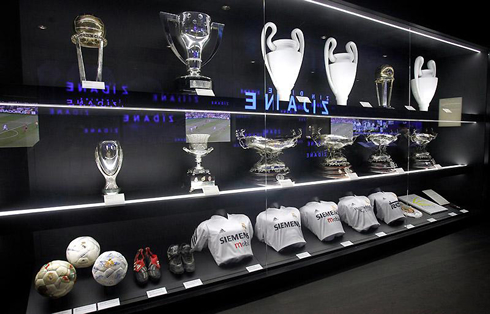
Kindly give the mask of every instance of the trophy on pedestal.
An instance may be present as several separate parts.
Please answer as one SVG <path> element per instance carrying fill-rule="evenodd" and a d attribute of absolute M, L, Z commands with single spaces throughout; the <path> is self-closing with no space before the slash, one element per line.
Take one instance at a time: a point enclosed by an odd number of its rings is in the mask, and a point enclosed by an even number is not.
<path fill-rule="evenodd" d="M 377 146 L 376 151 L 369 157 L 368 161 L 370 165 L 370 171 L 376 173 L 389 173 L 394 172 L 398 165 L 393 161 L 391 157 L 387 152 L 387 148 L 391 143 L 395 142 L 400 134 L 388 134 L 378 133 L 376 134 L 370 134 L 365 137 L 367 141 L 372 143 Z"/>
<path fill-rule="evenodd" d="M 416 144 L 415 150 L 413 152 L 411 156 L 412 162 L 412 167 L 416 169 L 424 169 L 435 168 L 436 163 L 426 148 L 429 143 L 437 137 L 437 133 L 418 133 L 414 130 L 410 136 L 410 140 Z"/>
<path fill-rule="evenodd" d="M 212 91 L 212 82 L 211 78 L 201 75 L 201 68 L 207 64 L 214 56 L 217 52 L 221 42 L 223 34 L 224 24 L 211 22 L 211 17 L 204 13 L 187 11 L 189 12 L 183 12 L 178 15 L 164 12 L 160 12 L 160 16 L 166 37 L 165 37 L 170 48 L 181 62 L 185 64 L 189 73 L 176 79 L 177 85 L 180 92 L 196 93 L 196 89 L 202 89 Z M 202 60 L 202 53 L 210 38 L 212 30 L 217 30 L 217 39 L 216 44 L 209 58 L 205 61 Z M 182 56 L 177 49 L 173 39 L 174 35 L 185 50 L 185 57 Z M 173 29 L 169 26 L 173 24 Z"/>
<path fill-rule="evenodd" d="M 394 70 L 392 66 L 388 65 L 382 65 L 376 69 L 375 76 L 375 82 L 377 95 L 378 105 L 381 107 L 393 109 L 390 104 L 394 79 Z"/>
<path fill-rule="evenodd" d="M 281 39 L 272 41 L 272 37 L 277 33 L 277 27 L 273 22 L 267 22 L 264 27 L 261 34 L 261 46 L 262 54 L 265 64 L 273 83 L 277 90 L 278 97 L 280 101 L 289 101 L 292 88 L 293 88 L 299 74 L 303 59 L 305 42 L 303 34 L 301 30 L 296 28 L 291 33 L 291 39 Z M 271 28 L 272 32 L 266 39 L 267 28 Z M 266 53 L 266 46 L 272 51 Z"/>
<path fill-rule="evenodd" d="M 201 189 L 204 187 L 215 186 L 215 179 L 211 176 L 210 171 L 202 166 L 202 157 L 207 155 L 213 151 L 213 147 L 208 147 L 207 144 L 210 134 L 188 134 L 186 136 L 189 144 L 189 148 L 183 147 L 184 151 L 192 155 L 194 155 L 196 163 L 195 167 L 188 170 L 187 174 L 191 177 L 190 182 L 191 184 L 189 193 L 195 191 L 193 190 Z"/>
<path fill-rule="evenodd" d="M 326 148 L 327 152 L 327 156 L 321 164 L 322 168 L 322 175 L 328 178 L 336 179 L 345 178 L 348 173 L 354 173 L 351 169 L 351 165 L 343 153 L 342 150 L 345 146 L 352 145 L 358 136 L 354 136 L 350 138 L 344 136 L 331 134 L 321 134 L 320 132 L 322 128 L 318 128 L 312 134 L 311 138 L 317 146 Z"/>
<path fill-rule="evenodd" d="M 419 111 L 428 111 L 429 106 L 431 101 L 435 94 L 437 88 L 438 80 L 436 76 L 436 63 L 432 60 L 428 61 L 427 65 L 428 69 L 421 70 L 425 59 L 421 56 L 416 58 L 414 65 L 414 77 L 411 81 L 411 88 L 413 95 L 419 106 Z"/>
<path fill-rule="evenodd" d="M 286 180 L 290 170 L 283 161 L 279 160 L 279 156 L 283 151 L 285 149 L 294 147 L 297 145 L 297 141 L 302 135 L 301 129 L 291 131 L 291 136 L 280 138 L 267 138 L 260 136 L 253 135 L 251 136 L 245 136 L 245 130 L 236 130 L 236 136 L 240 146 L 244 149 L 255 149 L 261 158 L 251 169 L 250 172 L 255 175 L 258 183 L 263 184 L 265 178 L 267 178 L 267 184 L 274 184 L 278 183 L 278 180 Z"/>
<path fill-rule="evenodd" d="M 96 147 L 95 154 L 95 160 L 98 168 L 104 177 L 106 181 L 105 185 L 102 191 L 104 195 L 114 195 L 119 193 L 120 189 L 116 183 L 116 178 L 121 168 L 123 160 L 123 151 L 121 146 L 119 142 L 114 140 L 109 140 L 105 141 L 101 141 Z"/>
<path fill-rule="evenodd" d="M 105 89 L 105 85 L 102 81 L 103 50 L 103 48 L 108 45 L 105 37 L 106 31 L 102 20 L 92 15 L 80 15 L 75 18 L 74 25 L 75 34 L 71 36 L 71 41 L 76 45 L 79 73 L 83 88 L 98 89 Z M 98 57 L 96 81 L 87 81 L 82 53 L 82 47 L 87 48 L 94 48 L 98 49 Z"/>
<path fill-rule="evenodd" d="M 354 84 L 356 75 L 358 60 L 358 52 L 356 44 L 351 41 L 346 44 L 346 53 L 333 53 L 337 45 L 337 40 L 332 37 L 327 39 L 324 49 L 324 58 L 327 77 L 330 87 L 336 98 L 337 104 L 338 105 L 346 106 L 348 98 Z"/>

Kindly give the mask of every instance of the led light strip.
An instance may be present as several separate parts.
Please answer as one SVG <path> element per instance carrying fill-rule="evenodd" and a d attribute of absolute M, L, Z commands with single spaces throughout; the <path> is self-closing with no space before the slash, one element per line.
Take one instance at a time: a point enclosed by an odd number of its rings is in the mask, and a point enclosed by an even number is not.
<path fill-rule="evenodd" d="M 148 108 L 126 107 L 92 107 L 72 105 L 46 104 L 24 103 L 16 103 L 0 102 L 0 106 L 13 106 L 28 107 L 51 108 L 74 109 L 97 110 L 135 111 L 162 112 L 173 112 L 184 113 L 188 112 L 211 113 L 224 113 L 238 115 L 272 116 L 291 117 L 318 118 L 330 119 L 331 118 L 356 119 L 373 120 L 390 120 L 412 122 L 430 122 L 453 123 L 455 122 L 467 124 L 476 124 L 476 121 L 454 120 L 442 120 L 420 119 L 416 119 L 385 117 L 371 117 L 351 116 L 329 115 L 319 115 L 297 114 L 277 113 L 257 112 L 235 111 L 214 110 L 194 109 L 161 108 Z"/>
<path fill-rule="evenodd" d="M 424 37 L 448 44 L 468 50 L 478 53 L 482 51 L 470 47 L 459 44 L 446 40 L 433 36 L 416 31 L 409 28 L 390 23 L 374 18 L 345 9 L 334 6 L 324 3 L 312 0 L 303 0 L 303 1 L 321 6 L 341 12 L 358 17 L 390 27 L 404 31 Z"/>
<path fill-rule="evenodd" d="M 89 204 L 70 205 L 18 210 L 13 210 L 0 212 L 0 218 L 30 214 L 37 214 L 49 212 L 55 212 L 71 210 L 88 209 L 106 207 L 105 203 L 93 203 Z M 201 198 L 207 196 L 203 193 L 196 193 L 192 194 L 187 194 L 148 198 L 129 200 L 125 201 L 125 204 L 136 204 L 158 202 L 184 199 Z M 376 174 L 358 177 L 356 180 L 366 180 L 376 178 L 392 176 L 397 176 L 407 174 L 442 170 L 465 167 L 468 165 L 463 164 L 458 165 L 452 165 L 439 168 L 411 170 L 401 173 Z M 283 187 L 279 185 L 269 185 L 271 186 L 266 186 L 247 188 L 220 191 L 219 195 L 229 195 L 280 189 Z M 300 187 L 316 185 L 334 184 L 340 182 L 351 181 L 351 179 L 345 178 L 347 179 L 325 180 L 321 180 L 297 183 L 295 183 L 293 187 Z"/>

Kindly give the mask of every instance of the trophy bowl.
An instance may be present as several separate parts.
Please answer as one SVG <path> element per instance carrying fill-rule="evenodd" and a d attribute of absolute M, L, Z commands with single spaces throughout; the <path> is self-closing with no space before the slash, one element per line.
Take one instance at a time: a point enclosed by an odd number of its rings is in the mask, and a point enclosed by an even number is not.
<path fill-rule="evenodd" d="M 201 189 L 205 186 L 215 186 L 215 180 L 211 175 L 210 171 L 202 166 L 202 158 L 212 152 L 213 148 L 207 145 L 210 135 L 211 134 L 187 134 L 186 137 L 189 144 L 189 148 L 183 146 L 183 150 L 189 154 L 193 155 L 195 157 L 196 167 L 189 169 L 187 173 L 190 177 L 191 186 L 190 187 L 190 192 L 195 191 L 193 190 Z"/>
<path fill-rule="evenodd" d="M 331 134 L 320 134 L 321 128 L 318 128 L 316 132 L 314 132 L 311 138 L 317 146 L 325 148 L 327 152 L 327 157 L 321 162 L 322 172 L 323 176 L 334 179 L 345 178 L 348 173 L 352 173 L 351 165 L 341 150 L 347 146 L 352 145 L 358 136 L 351 137 L 351 138 L 339 135 Z"/>
<path fill-rule="evenodd" d="M 277 180 L 284 180 L 290 171 L 283 161 L 279 159 L 279 155 L 286 149 L 291 148 L 297 145 L 297 141 L 302 135 L 302 130 L 298 128 L 298 131 L 292 130 L 290 136 L 279 138 L 268 138 L 256 135 L 245 136 L 245 129 L 235 131 L 240 145 L 244 149 L 255 149 L 261 158 L 250 170 L 250 172 L 257 176 L 260 181 L 265 176 L 272 179 L 272 183 L 277 183 Z"/>
<path fill-rule="evenodd" d="M 376 173 L 387 173 L 394 172 L 397 165 L 392 159 L 390 155 L 386 152 L 386 147 L 397 140 L 400 134 L 373 133 L 366 135 L 366 141 L 370 142 L 377 146 L 376 151 L 370 156 L 368 160 L 370 165 L 370 171 Z"/>
<path fill-rule="evenodd" d="M 105 46 L 107 45 L 107 41 L 105 37 L 106 32 L 104 24 L 101 19 L 92 15 L 80 15 L 75 18 L 74 23 L 74 28 L 75 34 L 71 38 L 72 42 L 76 45 L 78 36 L 80 39 L 80 43 L 83 47 L 90 48 L 99 48 L 101 40 Z"/>
<path fill-rule="evenodd" d="M 410 136 L 410 140 L 415 143 L 415 148 L 413 152 L 411 157 L 412 163 L 413 168 L 421 169 L 425 169 L 434 168 L 436 163 L 426 148 L 429 143 L 437 137 L 437 133 L 417 133 L 415 129 Z"/>
<path fill-rule="evenodd" d="M 122 148 L 119 142 L 114 140 L 108 140 L 106 141 L 102 141 L 96 146 L 95 155 L 95 160 L 99 170 L 105 178 L 106 183 L 102 191 L 104 195 L 111 195 L 118 194 L 120 190 L 116 183 L 116 178 L 121 168 L 123 160 L 123 153 Z"/>

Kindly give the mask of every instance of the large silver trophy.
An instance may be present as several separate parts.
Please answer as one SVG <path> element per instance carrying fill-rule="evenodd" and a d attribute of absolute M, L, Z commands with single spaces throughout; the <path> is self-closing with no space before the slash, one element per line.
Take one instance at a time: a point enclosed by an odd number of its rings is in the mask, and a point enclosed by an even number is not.
<path fill-rule="evenodd" d="M 201 68 L 207 64 L 214 56 L 217 52 L 222 39 L 224 24 L 211 22 L 211 17 L 204 13 L 187 11 L 189 12 L 183 12 L 178 15 L 164 12 L 160 12 L 160 16 L 168 44 L 171 49 L 180 61 L 184 63 L 187 67 L 188 74 L 177 79 L 178 89 L 183 92 L 195 93 L 197 89 L 212 90 L 212 82 L 211 78 L 201 75 Z M 217 39 L 216 44 L 209 58 L 205 61 L 202 60 L 202 53 L 210 38 L 212 30 L 217 30 Z M 173 39 L 174 35 L 185 50 L 185 56 L 182 56 L 177 49 Z"/>
<path fill-rule="evenodd" d="M 387 148 L 391 143 L 395 142 L 400 134 L 394 134 L 374 133 L 365 136 L 366 140 L 372 143 L 377 146 L 376 151 L 370 156 L 368 160 L 370 165 L 370 171 L 376 173 L 387 173 L 396 172 L 397 164 L 393 161 L 391 157 L 387 152 Z"/>
<path fill-rule="evenodd" d="M 322 173 L 325 177 L 335 179 L 345 178 L 348 173 L 352 173 L 351 165 L 345 156 L 342 151 L 345 146 L 348 146 L 353 144 L 357 137 L 356 135 L 351 138 L 339 135 L 331 134 L 321 134 L 320 132 L 323 128 L 318 128 L 313 131 L 311 138 L 317 146 L 326 148 L 327 152 L 327 157 L 321 162 L 322 169 Z"/>
<path fill-rule="evenodd" d="M 394 79 L 394 70 L 392 66 L 388 65 L 382 65 L 376 69 L 375 76 L 375 82 L 377 95 L 378 105 L 381 107 L 393 109 L 390 104 Z"/>
<path fill-rule="evenodd" d="M 415 129 L 410 136 L 410 140 L 416 144 L 415 150 L 413 152 L 411 156 L 412 162 L 412 167 L 418 169 L 422 169 L 435 168 L 436 163 L 426 148 L 429 143 L 437 137 L 437 133 L 417 133 Z"/>
<path fill-rule="evenodd" d="M 103 48 L 108 45 L 105 37 L 106 33 L 105 27 L 102 20 L 92 15 L 80 15 L 75 18 L 74 23 L 74 28 L 75 34 L 71 36 L 71 41 L 76 45 L 79 73 L 83 88 L 98 89 L 105 89 L 105 85 L 102 81 L 103 52 Z M 88 81 L 86 77 L 85 69 L 82 52 L 82 47 L 87 48 L 94 48 L 98 49 L 98 57 L 96 81 Z"/>
<path fill-rule="evenodd" d="M 95 154 L 95 160 L 98 168 L 104 177 L 106 181 L 105 185 L 102 191 L 104 195 L 113 195 L 119 193 L 120 189 L 116 183 L 116 178 L 121 168 L 123 160 L 123 151 L 121 146 L 118 141 L 110 140 L 105 141 L 101 141 L 96 147 Z"/>
<path fill-rule="evenodd" d="M 260 156 L 260 159 L 249 171 L 256 176 L 257 182 L 261 183 L 267 176 L 267 184 L 274 184 L 278 182 L 278 180 L 286 180 L 290 170 L 283 161 L 279 160 L 279 156 L 283 151 L 285 149 L 295 147 L 298 140 L 302 135 L 301 129 L 291 131 L 291 136 L 280 138 L 268 138 L 254 135 L 252 136 L 245 136 L 245 129 L 240 130 L 236 130 L 237 139 L 240 145 L 244 149 L 255 149 Z"/>
<path fill-rule="evenodd" d="M 184 151 L 194 156 L 195 157 L 196 165 L 195 167 L 188 170 L 188 174 L 191 178 L 190 181 L 191 185 L 190 188 L 190 192 L 205 187 L 214 186 L 215 184 L 215 180 L 211 175 L 210 171 L 202 166 L 202 158 L 207 155 L 213 151 L 213 147 L 208 147 L 207 144 L 210 134 L 188 134 L 186 136 L 189 144 L 189 148 L 183 147 Z"/>

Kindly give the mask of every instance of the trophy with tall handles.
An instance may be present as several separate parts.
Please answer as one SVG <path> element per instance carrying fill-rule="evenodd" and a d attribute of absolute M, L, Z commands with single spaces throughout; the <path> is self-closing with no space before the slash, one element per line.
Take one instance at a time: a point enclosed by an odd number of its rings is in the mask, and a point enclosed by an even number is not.
<path fill-rule="evenodd" d="M 333 53 L 337 45 L 336 39 L 332 37 L 327 39 L 324 50 L 324 59 L 328 82 L 336 98 L 337 105 L 347 106 L 348 97 L 352 89 L 356 75 L 358 60 L 358 52 L 356 44 L 351 41 L 346 44 L 346 53 Z"/>
<path fill-rule="evenodd" d="M 98 89 L 105 89 L 105 84 L 102 80 L 103 52 L 104 47 L 107 46 L 107 41 L 105 37 L 106 33 L 105 27 L 102 20 L 92 15 L 80 15 L 75 18 L 74 23 L 74 28 L 75 34 L 71 36 L 71 40 L 76 46 L 80 79 L 83 88 Z M 97 73 L 95 81 L 87 81 L 82 52 L 82 47 L 87 48 L 93 48 L 98 49 L 98 54 Z"/>
<path fill-rule="evenodd" d="M 210 16 L 204 13 L 188 11 L 177 14 L 179 15 L 164 12 L 160 12 L 160 18 L 162 22 L 167 42 L 170 48 L 181 62 L 186 65 L 188 74 L 180 77 L 176 79 L 177 85 L 180 92 L 195 93 L 197 89 L 212 91 L 212 82 L 211 78 L 201 75 L 201 68 L 207 64 L 214 57 L 217 52 L 221 42 L 223 34 L 224 24 L 212 22 Z M 216 44 L 209 58 L 205 61 L 202 60 L 202 53 L 209 41 L 213 30 L 217 32 L 217 39 Z M 185 56 L 181 56 L 172 37 L 176 37 L 181 46 L 185 49 Z"/>
<path fill-rule="evenodd" d="M 382 65 L 376 69 L 375 76 L 375 81 L 377 97 L 379 107 L 394 109 L 391 106 L 391 98 L 394 80 L 395 80 L 394 75 L 394 70 L 392 66 L 388 65 Z"/>
<path fill-rule="evenodd" d="M 412 161 L 412 167 L 418 169 L 426 169 L 435 168 L 436 163 L 426 148 L 429 143 L 437 137 L 437 133 L 418 133 L 414 130 L 410 136 L 410 140 L 416 144 L 415 150 L 413 152 L 411 157 Z"/>
<path fill-rule="evenodd" d="M 353 144 L 357 137 L 357 136 L 350 137 L 332 134 L 321 134 L 320 132 L 323 128 L 315 128 L 312 133 L 311 138 L 313 140 L 317 147 L 322 147 L 326 149 L 327 153 L 327 157 L 321 162 L 322 171 L 322 175 L 328 178 L 336 179 L 345 178 L 348 173 L 354 173 L 351 169 L 351 165 L 341 150 L 345 147 Z"/>
<path fill-rule="evenodd" d="M 416 58 L 414 65 L 414 77 L 411 81 L 411 88 L 413 95 L 419 106 L 419 111 L 428 111 L 429 106 L 431 101 L 435 94 L 437 88 L 438 80 L 436 76 L 436 63 L 432 60 L 428 61 L 427 65 L 427 69 L 421 70 L 424 63 L 424 58 L 420 56 Z"/>
<path fill-rule="evenodd" d="M 400 134 L 371 133 L 373 134 L 369 134 L 365 137 L 367 141 L 372 143 L 376 145 L 377 147 L 376 151 L 369 157 L 368 161 L 370 165 L 370 171 L 376 173 L 387 173 L 396 172 L 397 164 L 393 161 L 391 157 L 387 152 L 387 148 L 391 143 L 395 142 Z"/>
<path fill-rule="evenodd" d="M 286 180 L 290 170 L 283 161 L 279 159 L 279 155 L 283 152 L 284 149 L 295 147 L 298 140 L 302 135 L 301 129 L 291 131 L 291 136 L 280 138 L 268 138 L 254 135 L 250 136 L 245 136 L 245 130 L 236 130 L 236 136 L 240 146 L 244 149 L 255 149 L 260 156 L 260 160 L 249 170 L 256 178 L 259 183 L 263 182 L 265 177 L 267 177 L 267 184 L 273 184 L 278 183 L 278 180 Z"/>
<path fill-rule="evenodd" d="M 114 195 L 119 193 L 120 189 L 116 183 L 116 178 L 121 168 L 123 160 L 123 151 L 121 146 L 119 142 L 114 140 L 109 140 L 105 141 L 101 141 L 96 147 L 95 152 L 95 160 L 98 168 L 104 177 L 106 181 L 105 185 L 102 191 L 104 195 Z"/>
<path fill-rule="evenodd" d="M 264 25 L 261 35 L 261 46 L 262 54 L 266 67 L 274 85 L 277 90 L 278 97 L 280 101 L 289 101 L 291 92 L 298 77 L 303 59 L 305 43 L 303 34 L 301 30 L 296 28 L 291 33 L 291 39 L 280 39 L 272 41 L 273 36 L 278 32 L 275 23 L 269 22 Z M 272 29 L 270 35 L 266 38 L 268 28 Z M 271 50 L 267 54 L 267 47 Z"/>
<path fill-rule="evenodd" d="M 191 184 L 189 192 L 206 187 L 215 186 L 215 179 L 211 176 L 210 171 L 202 166 L 202 158 L 212 152 L 213 148 L 207 145 L 210 134 L 188 134 L 186 136 L 189 144 L 189 148 L 183 147 L 184 151 L 194 156 L 195 157 L 196 165 L 195 167 L 188 170 L 188 174 L 191 177 L 190 182 Z"/>

